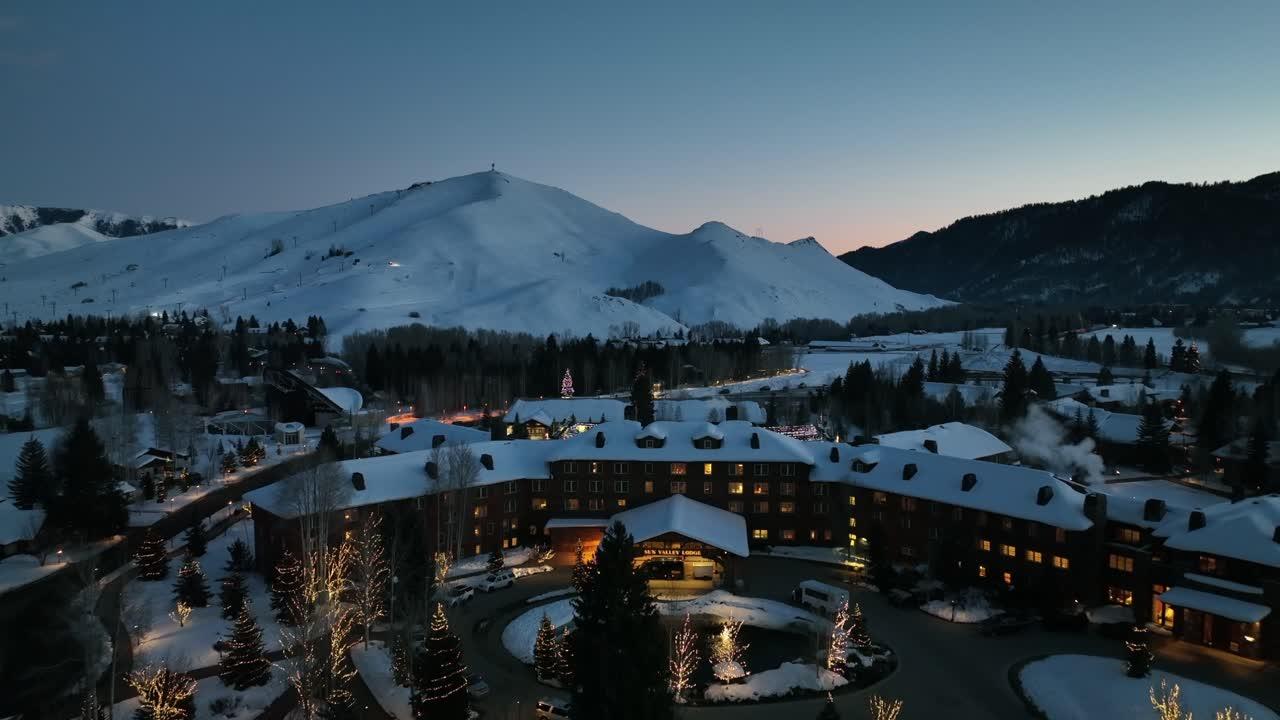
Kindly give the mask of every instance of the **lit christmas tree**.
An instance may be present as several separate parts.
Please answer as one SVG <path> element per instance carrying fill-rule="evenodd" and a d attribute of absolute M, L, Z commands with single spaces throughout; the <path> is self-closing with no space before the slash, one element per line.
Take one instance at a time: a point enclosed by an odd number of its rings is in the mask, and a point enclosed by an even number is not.
<path fill-rule="evenodd" d="M 680 629 L 674 639 L 669 664 L 670 686 L 676 703 L 684 703 L 684 692 L 692 686 L 692 677 L 699 659 L 697 648 L 698 637 L 696 631 L 692 625 L 690 615 L 687 613 Z"/>
<path fill-rule="evenodd" d="M 901 700 L 888 700 L 877 695 L 873 695 L 868 701 L 871 716 L 873 720 L 897 720 L 901 712 L 903 704 Z"/>
<path fill-rule="evenodd" d="M 398 686 L 409 687 L 411 680 L 409 669 L 408 644 L 402 632 L 394 632 L 390 646 L 391 668 L 394 681 Z"/>
<path fill-rule="evenodd" d="M 188 556 L 179 571 L 174 590 L 175 598 L 193 608 L 207 607 L 210 593 L 206 579 L 198 561 Z"/>
<path fill-rule="evenodd" d="M 1192 716 L 1189 711 L 1184 714 L 1180 686 L 1176 683 L 1170 688 L 1166 679 L 1162 677 L 1159 692 L 1153 687 L 1149 689 L 1149 700 L 1153 709 L 1161 720 L 1187 720 Z"/>
<path fill-rule="evenodd" d="M 137 694 L 139 704 L 134 716 L 135 720 L 192 720 L 195 715 L 195 702 L 196 680 L 189 675 L 172 671 L 162 666 L 150 666 L 131 672 L 126 678 L 127 684 L 134 689 Z"/>
<path fill-rule="evenodd" d="M 1149 647 L 1148 632 L 1146 628 L 1136 624 L 1131 631 L 1130 637 L 1126 642 L 1127 657 L 1126 662 L 1126 672 L 1129 677 L 1138 678 L 1147 677 L 1150 673 L 1154 657 Z"/>
<path fill-rule="evenodd" d="M 855 648 L 866 651 L 871 645 L 871 638 L 866 628 L 865 619 L 859 604 L 855 603 L 848 619 L 847 626 L 847 642 Z"/>
<path fill-rule="evenodd" d="M 545 612 L 544 612 L 540 621 L 539 629 L 536 637 L 534 649 L 535 669 L 537 677 L 540 681 L 554 680 L 556 676 L 557 646 L 557 636 L 554 628 Z"/>
<path fill-rule="evenodd" d="M 275 618 L 281 625 L 294 626 L 299 624 L 304 606 L 302 591 L 302 569 L 297 559 L 286 548 L 271 584 L 271 596 L 270 605 L 275 614 Z"/>
<path fill-rule="evenodd" d="M 561 389 L 561 398 L 572 398 L 575 394 L 573 381 L 571 372 L 567 367 L 562 378 Z"/>
<path fill-rule="evenodd" d="M 716 635 L 712 637 L 709 660 L 715 677 L 723 682 L 731 682 L 745 677 L 748 673 L 745 667 L 743 655 L 748 646 L 739 643 L 738 635 L 742 626 L 742 621 L 728 620 Z"/>
<path fill-rule="evenodd" d="M 148 529 L 134 556 L 134 561 L 138 569 L 138 578 L 145 581 L 155 581 L 163 579 L 168 575 L 169 568 L 164 541 Z"/>
<path fill-rule="evenodd" d="M 556 669 L 555 675 L 562 687 L 573 688 L 575 683 L 573 656 L 573 649 L 569 629 L 564 627 L 557 644 Z"/>
<path fill-rule="evenodd" d="M 826 701 L 816 720 L 840 720 L 840 716 L 835 706 L 833 697 L 828 692 Z"/>
<path fill-rule="evenodd" d="M 834 619 L 827 654 L 827 669 L 843 676 L 847 671 L 847 659 L 850 629 L 849 630 L 850 618 L 847 599 L 840 606 Z"/>
<path fill-rule="evenodd" d="M 225 476 L 235 472 L 238 468 L 239 464 L 236 454 L 232 451 L 228 451 L 222 456 L 221 469 Z"/>
<path fill-rule="evenodd" d="M 414 716 L 423 720 L 464 720 L 467 716 L 467 669 L 462 660 L 458 637 L 451 633 L 441 604 L 437 604 L 432 620 L 431 627 L 423 658 L 415 664 L 416 680 L 411 699 Z"/>
<path fill-rule="evenodd" d="M 247 588 L 244 576 L 238 572 L 234 572 L 225 577 L 221 584 L 219 597 L 222 610 L 222 617 L 229 620 L 235 620 L 241 615 L 247 605 Z"/>
<path fill-rule="evenodd" d="M 235 620 L 230 639 L 226 642 L 230 649 L 222 655 L 219 665 L 219 675 L 224 685 L 241 691 L 250 687 L 265 685 L 270 679 L 271 664 L 266 655 L 262 630 L 246 606 Z"/>
<path fill-rule="evenodd" d="M 501 551 L 495 548 L 490 554 L 487 560 L 486 567 L 487 572 L 492 573 L 496 572 L 504 567 L 505 563 L 505 559 Z"/>

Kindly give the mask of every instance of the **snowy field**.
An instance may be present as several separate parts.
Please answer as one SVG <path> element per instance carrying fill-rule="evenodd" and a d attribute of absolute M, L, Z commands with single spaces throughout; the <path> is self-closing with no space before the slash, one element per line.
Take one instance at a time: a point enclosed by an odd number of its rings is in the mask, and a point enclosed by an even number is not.
<path fill-rule="evenodd" d="M 265 685 L 238 692 L 224 685 L 219 677 L 215 676 L 198 680 L 194 698 L 196 707 L 195 720 L 251 720 L 258 717 L 272 702 L 290 687 L 287 668 L 277 665 L 272 668 L 271 680 Z M 118 718 L 131 718 L 138 707 L 138 699 L 134 697 L 113 705 L 114 715 Z M 221 702 L 227 707 L 221 712 L 214 712 L 212 705 Z"/>
<path fill-rule="evenodd" d="M 808 664 L 786 662 L 777 668 L 751 674 L 742 683 L 730 684 L 713 683 L 705 690 L 704 699 L 713 702 L 733 702 L 754 701 L 766 698 L 784 696 L 796 689 L 814 691 L 829 691 L 847 684 L 846 678 L 829 670 Z"/>
<path fill-rule="evenodd" d="M 1079 655 L 1056 655 L 1027 664 L 1021 671 L 1020 678 L 1026 695 L 1051 720 L 1096 720 L 1100 718 L 1140 718 L 1157 717 L 1147 696 L 1151 688 L 1159 689 L 1161 680 L 1180 686 L 1185 710 L 1189 710 L 1197 718 L 1213 718 L 1218 710 L 1230 706 L 1255 720 L 1277 720 L 1277 715 L 1262 705 L 1226 690 L 1156 670 L 1148 678 L 1136 679 L 1125 675 L 1125 662 L 1119 659 Z"/>
<path fill-rule="evenodd" d="M 174 608 L 173 589 L 182 560 L 181 555 L 169 560 L 169 577 L 155 582 L 131 580 L 125 588 L 129 598 L 145 605 L 151 627 L 134 653 L 138 663 L 163 662 L 173 669 L 195 669 L 216 665 L 220 654 L 212 647 L 216 641 L 230 635 L 231 621 L 222 618 L 218 595 L 222 579 L 229 574 L 224 568 L 229 556 L 228 549 L 236 539 L 244 540 L 252 549 L 253 541 L 252 519 L 236 523 L 221 535 L 208 541 L 206 554 L 199 559 L 207 579 L 211 595 L 208 608 L 194 608 L 184 627 L 168 616 Z M 267 653 L 281 649 L 281 632 L 269 605 L 270 594 L 265 580 L 260 574 L 245 573 L 250 608 L 262 629 Z M 183 536 L 179 535 L 172 541 L 178 544 Z"/>
<path fill-rule="evenodd" d="M 354 665 L 361 678 L 384 712 L 397 720 L 413 720 L 409 688 L 395 684 L 390 655 L 383 642 L 371 641 L 367 650 L 360 641 L 350 646 L 350 654 Z"/>
<path fill-rule="evenodd" d="M 0 594 L 20 588 L 66 567 L 67 563 L 99 554 L 105 549 L 122 541 L 123 535 L 86 544 L 65 547 L 62 556 L 52 552 L 46 557 L 44 566 L 40 565 L 39 558 L 26 554 L 15 554 L 0 560 Z"/>

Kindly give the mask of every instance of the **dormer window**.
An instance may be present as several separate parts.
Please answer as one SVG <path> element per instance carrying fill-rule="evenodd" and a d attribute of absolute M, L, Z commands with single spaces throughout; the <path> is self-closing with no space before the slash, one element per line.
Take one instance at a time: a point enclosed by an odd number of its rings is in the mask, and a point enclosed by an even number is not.
<path fill-rule="evenodd" d="M 876 467 L 876 463 L 867 463 L 860 459 L 858 459 L 853 462 L 852 469 L 854 472 L 861 473 L 869 473 Z"/>
<path fill-rule="evenodd" d="M 655 439 L 651 438 L 646 438 L 644 441 L 644 447 L 649 449 L 657 447 Z"/>
<path fill-rule="evenodd" d="M 714 449 L 714 441 L 709 438 L 705 438 L 700 441 L 700 447 L 703 449 Z"/>

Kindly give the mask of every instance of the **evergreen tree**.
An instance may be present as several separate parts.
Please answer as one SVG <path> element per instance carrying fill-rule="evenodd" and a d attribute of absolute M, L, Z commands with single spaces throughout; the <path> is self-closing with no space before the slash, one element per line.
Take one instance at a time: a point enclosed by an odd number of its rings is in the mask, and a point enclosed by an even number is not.
<path fill-rule="evenodd" d="M 1100 342 L 1096 336 L 1091 336 L 1086 346 L 1085 356 L 1088 361 L 1098 363 L 1102 363 L 1102 347 Z"/>
<path fill-rule="evenodd" d="M 504 567 L 505 561 L 503 554 L 500 550 L 495 548 L 489 555 L 487 559 L 486 566 L 487 572 L 492 573 L 496 572 Z"/>
<path fill-rule="evenodd" d="M 1267 484 L 1269 472 L 1269 446 L 1271 435 L 1267 422 L 1262 418 L 1257 418 L 1254 423 L 1249 439 L 1243 477 L 1247 489 L 1255 493 L 1262 491 Z"/>
<path fill-rule="evenodd" d="M 847 634 L 850 646 L 862 650 L 867 650 L 871 645 L 871 638 L 867 630 L 865 618 L 859 604 L 855 603 L 850 610 Z"/>
<path fill-rule="evenodd" d="M 318 443 L 317 450 L 323 454 L 335 459 L 341 459 L 342 455 L 342 446 L 335 430 L 331 425 L 326 425 L 320 436 Z"/>
<path fill-rule="evenodd" d="M 36 503 L 47 503 L 49 498 L 53 496 L 53 479 L 43 444 L 32 435 L 22 446 L 15 465 L 14 475 L 7 486 L 15 507 L 28 510 L 33 508 Z"/>
<path fill-rule="evenodd" d="M 1100 432 L 1100 428 L 1097 416 L 1094 412 L 1089 411 L 1087 415 L 1086 424 L 1086 428 L 1087 436 L 1092 439 L 1097 440 Z"/>
<path fill-rule="evenodd" d="M 391 640 L 390 650 L 391 660 L 391 669 L 394 682 L 401 687 L 409 687 L 411 682 L 410 669 L 408 659 L 408 644 L 404 632 L 393 632 Z"/>
<path fill-rule="evenodd" d="M 296 626 L 301 620 L 300 614 L 303 610 L 302 580 L 302 569 L 297 559 L 286 548 L 272 580 L 270 606 L 278 623 L 288 626 Z"/>
<path fill-rule="evenodd" d="M 1102 355 L 1101 364 L 1108 366 L 1114 366 L 1118 360 L 1118 356 L 1115 342 L 1112 336 L 1108 334 L 1104 338 L 1102 346 Z"/>
<path fill-rule="evenodd" d="M 555 677 L 563 687 L 571 689 L 575 687 L 574 663 L 572 635 L 567 626 L 562 631 L 556 645 L 557 652 L 556 656 Z"/>
<path fill-rule="evenodd" d="M 411 703 L 415 718 L 426 720 L 464 720 L 467 716 L 467 669 L 462 660 L 459 640 L 450 630 L 442 605 L 437 604 L 432 618 L 430 632 L 423 655 L 414 667 L 416 677 L 411 697 Z"/>
<path fill-rule="evenodd" d="M 938 354 L 935 348 L 931 353 L 926 372 L 926 379 L 931 382 L 938 381 L 940 370 Z M 944 351 L 942 362 L 944 368 L 948 360 L 946 351 Z"/>
<path fill-rule="evenodd" d="M 1188 346 L 1184 360 L 1184 372 L 1190 373 L 1194 374 L 1200 372 L 1201 366 L 1198 348 L 1194 341 Z"/>
<path fill-rule="evenodd" d="M 1144 408 L 1137 435 L 1136 447 L 1142 459 L 1143 466 L 1149 471 L 1155 473 L 1166 472 L 1170 469 L 1169 448 L 1169 430 L 1158 403 L 1148 403 Z"/>
<path fill-rule="evenodd" d="M 0 376 L 0 392 L 11 393 L 16 391 L 16 384 L 12 373 L 10 369 L 6 368 Z"/>
<path fill-rule="evenodd" d="M 1144 626 L 1134 625 L 1131 630 L 1130 638 L 1126 642 L 1126 672 L 1129 677 L 1142 678 L 1147 677 L 1150 673 L 1154 657 L 1149 647 L 1148 632 Z"/>
<path fill-rule="evenodd" d="M 210 594 L 206 578 L 197 560 L 188 556 L 179 571 L 174 589 L 175 599 L 193 608 L 207 607 Z"/>
<path fill-rule="evenodd" d="M 1015 349 L 1012 353 L 1004 369 L 1004 380 L 1000 403 L 1000 417 L 1003 422 L 1010 423 L 1022 417 L 1026 413 L 1028 384 L 1027 373 L 1020 351 Z"/>
<path fill-rule="evenodd" d="M 232 572 L 223 578 L 220 588 L 220 604 L 222 608 L 222 618 L 234 620 L 241 615 L 247 605 L 247 595 L 248 591 L 245 579 L 241 572 Z"/>
<path fill-rule="evenodd" d="M 169 567 L 164 540 L 155 534 L 149 527 L 143 540 L 136 550 L 133 558 L 138 571 L 138 578 L 145 581 L 154 581 L 163 579 L 168 575 Z"/>
<path fill-rule="evenodd" d="M 621 522 L 615 522 L 605 533 L 578 587 L 579 595 L 573 602 L 576 620 L 572 640 L 575 683 L 573 705 L 576 716 L 594 718 L 610 717 L 619 720 L 658 720 L 671 717 L 671 698 L 667 688 L 667 661 L 664 634 L 644 577 L 636 571 L 634 562 L 638 554 L 634 541 Z"/>
<path fill-rule="evenodd" d="M 241 539 L 237 538 L 228 548 L 229 557 L 223 569 L 229 572 L 247 572 L 253 569 L 254 558 L 250 549 L 246 543 Z"/>
<path fill-rule="evenodd" d="M 1103 366 L 1098 373 L 1096 380 L 1096 384 L 1099 386 L 1109 386 L 1114 384 L 1114 379 L 1113 374 L 1109 366 Z"/>
<path fill-rule="evenodd" d="M 1229 373 L 1222 369 L 1211 384 L 1201 412 L 1200 420 L 1197 426 L 1197 445 L 1203 449 L 1211 452 L 1233 439 L 1234 433 L 1234 392 Z"/>
<path fill-rule="evenodd" d="M 1149 370 L 1154 369 L 1158 367 L 1158 358 L 1153 338 L 1149 338 L 1148 342 L 1145 348 L 1143 358 L 1143 367 Z"/>
<path fill-rule="evenodd" d="M 1071 424 L 1069 428 L 1069 436 L 1072 443 L 1077 443 L 1087 436 L 1087 429 L 1085 424 L 1083 408 L 1077 407 Z"/>
<path fill-rule="evenodd" d="M 223 655 L 219 663 L 219 676 L 224 686 L 240 691 L 257 686 L 262 686 L 269 682 L 271 674 L 271 663 L 267 657 L 263 640 L 263 631 L 246 607 L 242 607 L 235 619 L 231 636 L 227 643 L 229 648 Z"/>
<path fill-rule="evenodd" d="M 1185 361 L 1186 355 L 1186 350 L 1183 342 L 1181 338 L 1177 338 L 1171 350 L 1170 363 L 1170 370 L 1177 372 L 1184 372 L 1186 365 Z"/>
<path fill-rule="evenodd" d="M 635 412 L 635 418 L 642 426 L 646 426 L 654 421 L 654 406 L 652 394 L 652 383 L 648 370 L 642 361 L 634 376 L 631 391 L 631 402 Z"/>
<path fill-rule="evenodd" d="M 186 550 L 188 554 L 194 557 L 201 557 L 206 553 L 207 547 L 207 543 L 202 520 L 197 519 L 195 523 L 190 526 L 186 533 L 185 538 Z"/>
<path fill-rule="evenodd" d="M 87 363 L 81 377 L 81 388 L 85 399 L 91 407 L 96 406 L 105 400 L 105 389 L 101 373 L 97 369 L 96 364 Z"/>
<path fill-rule="evenodd" d="M 114 534 L 126 526 L 128 518 L 127 500 L 117 487 L 103 443 L 83 416 L 73 426 L 59 446 L 54 465 L 63 492 L 54 504 L 59 525 L 73 531 L 83 531 L 94 537 L 102 537 Z"/>
<path fill-rule="evenodd" d="M 1043 401 L 1052 400 L 1056 397 L 1056 387 L 1040 356 L 1037 356 L 1028 374 L 1028 385 L 1031 390 L 1036 393 L 1038 399 Z"/>
<path fill-rule="evenodd" d="M 535 669 L 538 679 L 544 681 L 555 678 L 558 655 L 558 639 L 554 628 L 545 612 L 543 612 L 535 642 L 534 651 Z"/>
<path fill-rule="evenodd" d="M 236 453 L 229 450 L 222 456 L 221 469 L 224 474 L 234 473 L 239 466 L 239 462 Z"/>
<path fill-rule="evenodd" d="M 1136 366 L 1138 363 L 1138 354 L 1135 339 L 1130 335 L 1125 335 L 1119 349 L 1118 363 L 1123 366 Z"/>
<path fill-rule="evenodd" d="M 833 697 L 828 693 L 826 701 L 819 713 L 816 720 L 841 720 L 841 716 L 836 708 Z"/>

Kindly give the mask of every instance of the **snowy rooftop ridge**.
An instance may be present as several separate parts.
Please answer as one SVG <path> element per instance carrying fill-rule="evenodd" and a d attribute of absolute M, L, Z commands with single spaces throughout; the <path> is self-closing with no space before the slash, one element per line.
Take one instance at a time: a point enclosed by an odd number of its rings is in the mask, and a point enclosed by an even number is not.
<path fill-rule="evenodd" d="M 790 462 L 808 464 L 812 463 L 812 455 L 805 442 L 786 437 L 743 421 L 728 421 L 715 425 L 704 422 L 657 421 L 644 428 L 636 421 L 622 420 L 598 424 L 589 432 L 556 443 L 550 460 L 587 460 L 677 462 L 730 461 L 753 462 Z M 636 441 L 645 437 L 663 438 L 662 447 L 646 448 Z M 719 447 L 705 448 L 697 441 L 708 438 L 718 441 Z"/>
<path fill-rule="evenodd" d="M 950 422 L 921 429 L 896 432 L 875 436 L 880 445 L 904 449 L 933 453 L 969 459 L 985 458 L 1012 452 L 1012 448 L 997 437 L 985 430 L 969 424 L 958 422 Z M 931 440 L 935 448 L 931 451 L 925 444 Z"/>
<path fill-rule="evenodd" d="M 1155 529 L 1155 535 L 1165 538 L 1165 546 L 1174 549 L 1222 556 L 1273 567 L 1280 567 L 1280 495 L 1273 494 L 1232 502 L 1225 502 L 1205 508 L 1185 518 L 1172 520 Z M 1202 519 L 1204 524 L 1192 529 Z"/>
<path fill-rule="evenodd" d="M 669 533 L 674 533 L 690 539 L 708 544 L 741 557 L 748 557 L 749 552 L 745 519 L 740 515 L 677 494 L 614 515 L 609 522 L 622 522 L 635 541 L 642 542 Z"/>
<path fill-rule="evenodd" d="M 442 436 L 445 444 L 463 444 L 490 441 L 490 433 L 465 426 L 441 422 L 433 419 L 423 418 L 403 425 L 385 434 L 374 443 L 383 452 L 398 453 L 414 452 L 432 449 L 435 436 Z"/>

